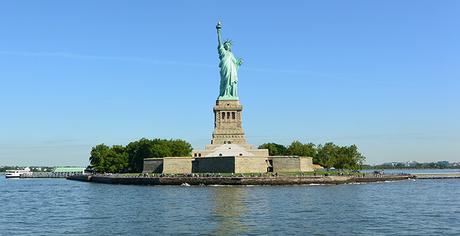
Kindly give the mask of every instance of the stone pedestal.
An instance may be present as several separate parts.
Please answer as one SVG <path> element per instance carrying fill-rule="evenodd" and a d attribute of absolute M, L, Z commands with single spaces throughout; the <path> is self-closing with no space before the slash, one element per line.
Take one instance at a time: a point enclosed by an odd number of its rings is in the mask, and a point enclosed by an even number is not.
<path fill-rule="evenodd" d="M 244 133 L 242 126 L 242 110 L 243 108 L 239 101 L 240 100 L 217 100 L 214 109 L 214 131 L 212 135 L 212 139 L 211 144 L 215 145 L 218 144 L 246 144 Z"/>

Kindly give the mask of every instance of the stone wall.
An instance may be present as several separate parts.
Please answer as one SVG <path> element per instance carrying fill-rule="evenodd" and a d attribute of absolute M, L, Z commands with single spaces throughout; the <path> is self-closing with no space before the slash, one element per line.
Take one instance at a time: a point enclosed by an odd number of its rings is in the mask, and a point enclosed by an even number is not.
<path fill-rule="evenodd" d="M 163 159 L 163 173 L 166 174 L 179 174 L 179 173 L 183 174 L 192 173 L 192 164 L 193 158 L 189 157 L 166 157 L 164 158 Z"/>
<path fill-rule="evenodd" d="M 269 166 L 267 157 L 252 157 L 254 156 L 248 157 L 246 157 L 242 156 L 244 157 L 235 157 L 235 173 L 266 173 L 268 169 Z"/>
<path fill-rule="evenodd" d="M 276 157 L 254 156 L 224 156 L 220 157 L 204 157 L 200 158 L 182 157 L 150 158 L 144 159 L 144 173 L 184 174 L 191 173 L 267 173 L 269 165 L 269 160 L 271 160 L 273 168 L 273 172 L 309 172 L 314 171 L 314 167 L 311 157 L 287 157 L 282 156 Z"/>
<path fill-rule="evenodd" d="M 312 162 L 312 158 L 310 157 L 300 157 L 300 171 L 303 172 L 311 172 L 315 170 L 315 168 Z"/>
<path fill-rule="evenodd" d="M 193 173 L 234 173 L 235 169 L 235 157 L 231 156 L 225 156 L 223 157 L 216 157 L 196 158 L 193 162 Z"/>
<path fill-rule="evenodd" d="M 273 168 L 273 172 L 299 172 L 300 170 L 300 159 L 297 157 L 272 157 Z"/>
<path fill-rule="evenodd" d="M 163 171 L 163 158 L 146 158 L 145 160 L 144 158 L 143 169 L 143 173 L 162 173 Z"/>
<path fill-rule="evenodd" d="M 314 171 L 314 168 L 311 157 L 287 157 L 282 156 L 278 157 L 269 157 L 272 159 L 273 167 L 273 172 L 309 172 Z"/>

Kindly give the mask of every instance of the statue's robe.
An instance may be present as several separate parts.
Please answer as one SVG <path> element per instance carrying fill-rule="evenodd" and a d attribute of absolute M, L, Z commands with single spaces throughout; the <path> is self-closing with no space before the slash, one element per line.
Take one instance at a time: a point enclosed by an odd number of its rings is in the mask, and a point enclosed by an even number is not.
<path fill-rule="evenodd" d="M 220 97 L 237 97 L 237 84 L 238 80 L 237 73 L 239 67 L 238 60 L 236 59 L 231 51 L 227 51 L 222 44 L 218 46 L 218 50 L 220 61 L 219 65 L 220 69 L 220 75 L 221 79 L 220 84 Z"/>

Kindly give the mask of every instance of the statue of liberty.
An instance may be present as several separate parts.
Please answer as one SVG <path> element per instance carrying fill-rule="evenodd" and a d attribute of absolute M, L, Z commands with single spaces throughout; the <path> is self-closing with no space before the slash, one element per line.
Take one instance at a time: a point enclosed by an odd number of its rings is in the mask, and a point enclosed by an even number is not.
<path fill-rule="evenodd" d="M 216 25 L 218 40 L 218 50 L 220 62 L 219 64 L 220 70 L 220 92 L 218 100 L 238 100 L 237 88 L 238 78 L 237 73 L 240 66 L 243 62 L 242 58 L 236 59 L 231 51 L 232 43 L 229 39 L 222 43 L 221 34 L 221 29 L 222 27 L 220 22 Z"/>

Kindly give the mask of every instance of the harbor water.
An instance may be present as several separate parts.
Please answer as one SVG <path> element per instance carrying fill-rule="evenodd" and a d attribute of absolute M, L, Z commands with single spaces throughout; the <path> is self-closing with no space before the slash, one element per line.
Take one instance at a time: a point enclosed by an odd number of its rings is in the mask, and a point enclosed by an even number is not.
<path fill-rule="evenodd" d="M 61 179 L 6 179 L 1 175 L 0 182 L 0 235 L 157 235 L 172 234 L 195 235 L 324 235 L 460 235 L 460 179 L 426 180 L 412 180 L 378 183 L 334 185 L 282 186 L 141 186 L 97 184 Z"/>

